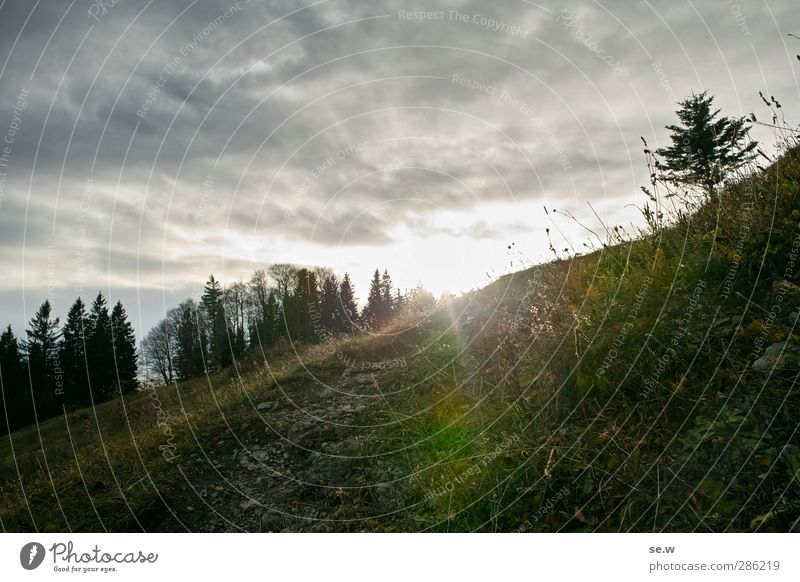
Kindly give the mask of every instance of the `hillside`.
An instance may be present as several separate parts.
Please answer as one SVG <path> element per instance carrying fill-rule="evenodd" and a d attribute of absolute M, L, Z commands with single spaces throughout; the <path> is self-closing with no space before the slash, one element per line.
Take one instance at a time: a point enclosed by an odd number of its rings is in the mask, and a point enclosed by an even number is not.
<path fill-rule="evenodd" d="M 0 520 L 5 531 L 796 531 L 800 530 L 800 389 L 798 253 L 800 249 L 800 150 L 794 148 L 769 167 L 730 185 L 718 200 L 707 202 L 691 214 L 677 214 L 669 225 L 630 239 L 611 229 L 607 244 L 598 250 L 505 276 L 483 289 L 439 304 L 434 312 L 410 314 L 380 332 L 309 346 L 284 345 L 266 354 L 252 354 L 237 368 L 177 385 L 142 391 L 13 433 L 0 444 L 2 478 Z"/>

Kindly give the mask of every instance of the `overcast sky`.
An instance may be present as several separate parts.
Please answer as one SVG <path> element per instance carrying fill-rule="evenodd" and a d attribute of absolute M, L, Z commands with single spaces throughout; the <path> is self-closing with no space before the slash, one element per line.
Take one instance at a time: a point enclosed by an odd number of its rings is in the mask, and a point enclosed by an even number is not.
<path fill-rule="evenodd" d="M 767 114 L 757 91 L 776 95 L 790 120 L 800 121 L 797 73 L 800 42 L 786 33 L 800 33 L 800 4 L 797 0 L 539 3 L 520 0 L 431 2 L 322 0 L 317 2 L 81 0 L 13 0 L 0 3 L 0 297 L 0 321 L 22 331 L 33 310 L 49 295 L 62 317 L 77 294 L 89 299 L 101 288 L 112 300 L 123 299 L 140 334 L 187 294 L 195 296 L 210 272 L 229 282 L 276 261 L 329 266 L 352 275 L 363 299 L 373 268 L 387 266 L 402 288 L 420 281 L 437 293 L 483 285 L 493 276 L 548 257 L 544 206 L 572 211 L 590 224 L 595 222 L 587 201 L 611 224 L 631 225 L 646 177 L 639 137 L 664 145 L 677 100 L 695 91 L 709 90 L 727 115 Z M 561 220 L 558 225 L 575 247 L 585 238 L 573 222 Z"/>

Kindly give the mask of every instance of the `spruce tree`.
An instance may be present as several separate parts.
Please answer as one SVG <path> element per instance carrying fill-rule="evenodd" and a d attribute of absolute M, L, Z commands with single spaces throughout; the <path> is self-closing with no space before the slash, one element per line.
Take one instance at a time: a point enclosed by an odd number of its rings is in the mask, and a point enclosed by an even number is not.
<path fill-rule="evenodd" d="M 339 286 L 335 275 L 330 274 L 324 278 L 321 286 L 320 303 L 320 313 L 323 326 L 330 332 L 334 333 L 343 331 L 344 327 L 339 298 Z"/>
<path fill-rule="evenodd" d="M 122 304 L 119 300 L 114 306 L 111 313 L 111 325 L 113 340 L 113 346 L 116 365 L 116 372 L 119 389 L 122 394 L 130 393 L 138 387 L 138 357 L 136 351 L 136 339 L 134 331 Z"/>
<path fill-rule="evenodd" d="M 358 328 L 358 324 L 359 316 L 354 287 L 348 273 L 345 273 L 341 283 L 339 291 L 340 313 L 340 318 L 339 322 L 341 326 L 340 331 L 347 333 L 354 333 Z"/>
<path fill-rule="evenodd" d="M 376 269 L 372 278 L 368 295 L 367 302 L 362 314 L 362 318 L 364 322 L 368 327 L 373 328 L 377 327 L 384 323 L 383 294 L 383 289 L 381 276 L 379 270 Z"/>
<path fill-rule="evenodd" d="M 91 399 L 92 403 L 102 402 L 113 396 L 115 387 L 115 375 L 114 356 L 110 317 L 106 300 L 101 291 L 98 294 L 93 302 L 89 315 L 90 331 L 87 344 L 87 356 L 90 384 Z"/>
<path fill-rule="evenodd" d="M 18 342 L 9 324 L 0 336 L 0 394 L 2 395 L 4 420 L 0 425 L 0 434 L 13 431 L 32 423 L 34 419 L 31 392 L 25 377 L 22 356 Z"/>
<path fill-rule="evenodd" d="M 276 342 L 279 336 L 278 322 L 279 305 L 275 290 L 269 290 L 267 294 L 264 305 L 259 309 L 259 313 L 254 330 L 251 334 L 250 341 L 251 346 L 258 346 L 263 349 L 270 347 Z"/>
<path fill-rule="evenodd" d="M 37 419 L 42 420 L 57 413 L 57 404 L 60 394 L 63 390 L 63 372 L 59 374 L 60 367 L 58 363 L 59 318 L 52 318 L 52 309 L 48 299 L 40 307 L 29 323 L 29 327 L 26 331 L 27 339 L 25 346 L 27 357 L 29 375 L 33 396 Z"/>
<path fill-rule="evenodd" d="M 659 179 L 677 184 L 697 185 L 702 187 L 710 197 L 714 198 L 716 186 L 732 171 L 754 159 L 757 142 L 748 140 L 749 128 L 744 118 L 718 117 L 720 109 L 712 110 L 713 97 L 703 92 L 679 102 L 680 107 L 676 113 L 682 125 L 666 125 L 671 132 L 671 145 L 655 151 L 664 161 L 656 161 L 656 167 Z"/>
<path fill-rule="evenodd" d="M 64 383 L 65 387 L 63 401 L 67 406 L 81 406 L 89 403 L 89 382 L 87 371 L 86 349 L 87 345 L 87 334 L 91 327 L 85 304 L 79 296 L 69 310 L 62 332 L 62 338 L 60 346 L 60 357 L 61 365 L 64 371 Z"/>
<path fill-rule="evenodd" d="M 382 317 L 384 321 L 389 321 L 394 310 L 394 299 L 392 296 L 392 282 L 387 270 L 385 269 L 381 279 L 381 299 Z"/>
<path fill-rule="evenodd" d="M 211 367 L 217 370 L 229 366 L 232 361 L 227 334 L 224 306 L 224 293 L 221 285 L 212 274 L 205 286 L 201 300 L 201 304 L 207 324 L 207 336 L 209 347 Z"/>

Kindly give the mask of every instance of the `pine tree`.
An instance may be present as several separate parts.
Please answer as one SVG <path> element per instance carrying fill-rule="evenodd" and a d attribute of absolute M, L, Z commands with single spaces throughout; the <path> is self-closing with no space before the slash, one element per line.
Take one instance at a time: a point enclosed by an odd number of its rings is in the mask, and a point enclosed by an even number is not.
<path fill-rule="evenodd" d="M 134 331 L 122 304 L 119 300 L 113 308 L 111 314 L 111 325 L 116 366 L 116 372 L 120 393 L 125 394 L 130 393 L 138 387 L 138 359 L 136 351 L 136 339 Z"/>
<path fill-rule="evenodd" d="M 333 333 L 343 331 L 344 327 L 339 298 L 339 285 L 335 276 L 332 273 L 324 278 L 321 286 L 320 303 L 320 311 L 322 324 L 326 330 Z"/>
<path fill-rule="evenodd" d="M 30 327 L 26 330 L 27 338 L 25 345 L 29 371 L 29 379 L 31 383 L 37 419 L 41 420 L 54 415 L 57 411 L 57 400 L 63 390 L 63 373 L 58 374 L 59 367 L 58 362 L 59 318 L 52 318 L 52 311 L 50 303 L 47 299 L 40 307 L 29 323 Z"/>
<path fill-rule="evenodd" d="M 659 173 L 658 179 L 678 184 L 700 185 L 712 199 L 715 195 L 715 187 L 730 173 L 753 159 L 757 141 L 748 142 L 750 129 L 743 118 L 718 117 L 720 109 L 712 110 L 713 97 L 704 92 L 679 102 L 680 108 L 676 112 L 681 124 L 665 126 L 671 131 L 671 146 L 657 150 L 656 154 L 663 158 L 664 163 L 657 161 L 656 168 Z"/>
<path fill-rule="evenodd" d="M 90 384 L 91 399 L 92 403 L 102 402 L 108 399 L 114 394 L 115 380 L 114 354 L 111 327 L 111 321 L 107 306 L 106 300 L 102 293 L 99 292 L 93 303 L 89 315 L 90 331 L 87 344 L 87 356 Z"/>
<path fill-rule="evenodd" d="M 201 304 L 207 323 L 207 337 L 209 345 L 211 368 L 217 370 L 229 366 L 232 361 L 227 333 L 223 299 L 224 294 L 221 285 L 212 274 L 205 286 L 203 295 L 201 299 Z"/>
<path fill-rule="evenodd" d="M 89 403 L 89 381 L 87 370 L 86 350 L 87 346 L 87 334 L 91 327 L 85 304 L 79 296 L 69 310 L 65 324 L 62 331 L 62 338 L 60 346 L 60 357 L 61 365 L 64 371 L 64 395 L 63 402 L 68 406 L 81 406 Z"/>
<path fill-rule="evenodd" d="M 5 420 L 0 425 L 0 434 L 13 431 L 32 423 L 34 419 L 30 388 L 25 378 L 21 351 L 17 340 L 9 324 L 0 336 L 0 393 L 2 397 Z"/>
<path fill-rule="evenodd" d="M 340 310 L 340 331 L 347 333 L 354 333 L 358 328 L 359 315 L 355 293 L 349 274 L 345 273 L 341 283 L 339 292 Z"/>

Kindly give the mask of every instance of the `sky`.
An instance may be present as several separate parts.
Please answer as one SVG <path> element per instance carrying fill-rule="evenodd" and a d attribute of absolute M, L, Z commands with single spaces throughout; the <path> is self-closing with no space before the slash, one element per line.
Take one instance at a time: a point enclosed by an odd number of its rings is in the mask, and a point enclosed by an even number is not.
<path fill-rule="evenodd" d="M 21 332 L 38 305 L 48 297 L 62 317 L 78 294 L 89 300 L 100 290 L 112 301 L 123 301 L 140 336 L 185 296 L 197 297 L 210 273 L 229 283 L 276 262 L 326 266 L 350 274 L 363 301 L 373 269 L 387 268 L 400 289 L 421 283 L 437 294 L 480 287 L 499 275 L 551 258 L 545 228 L 551 228 L 555 247 L 580 247 L 588 233 L 560 212 L 570 212 L 591 228 L 600 228 L 597 216 L 609 225 L 637 226 L 647 177 L 640 135 L 653 146 L 666 145 L 677 99 L 708 89 L 725 115 L 770 117 L 757 92 L 777 96 L 789 121 L 800 122 L 797 54 L 800 48 L 800 4 L 796 0 L 536 3 L 521 0 L 432 2 L 327 0 L 304 2 L 273 1 L 7 0 L 0 2 L 0 302 L 0 321 Z M 771 132 L 758 126 L 751 134 L 769 144 Z"/>

